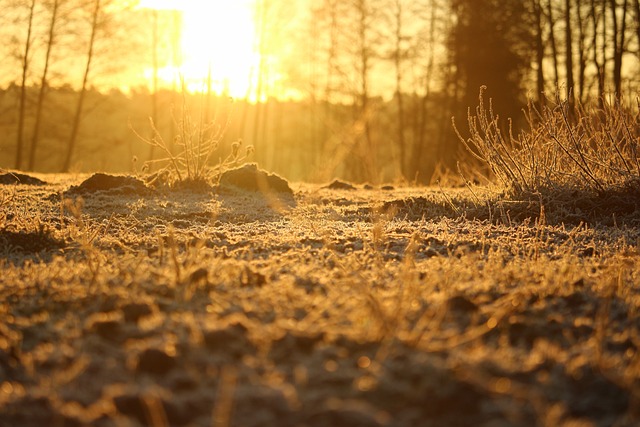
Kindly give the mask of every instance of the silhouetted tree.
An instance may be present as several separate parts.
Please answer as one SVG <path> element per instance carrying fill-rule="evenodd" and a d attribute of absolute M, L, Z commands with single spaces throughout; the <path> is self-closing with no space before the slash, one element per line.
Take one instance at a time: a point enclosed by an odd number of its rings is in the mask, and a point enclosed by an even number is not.
<path fill-rule="evenodd" d="M 97 31 L 98 31 L 98 21 L 101 11 L 101 0 L 95 0 L 91 17 L 91 22 L 87 56 L 78 100 L 75 111 L 74 118 L 72 124 L 72 128 L 68 143 L 67 149 L 62 168 L 62 172 L 68 172 L 70 168 L 73 154 L 76 145 L 83 112 L 83 110 L 92 63 L 94 59 L 94 51 Z"/>
<path fill-rule="evenodd" d="M 487 95 L 493 99 L 497 110 L 513 118 L 518 114 L 523 103 L 523 77 L 530 66 L 529 54 L 532 36 L 528 29 L 526 4 L 518 0 L 501 1 L 497 0 L 451 0 L 452 12 L 456 19 L 449 42 L 449 47 L 462 89 L 462 103 L 464 110 L 476 104 L 479 88 L 484 85 L 488 87 Z"/>
<path fill-rule="evenodd" d="M 623 0 L 620 6 L 616 0 L 609 0 L 611 11 L 613 30 L 612 35 L 613 57 L 613 82 L 615 95 L 618 100 L 622 95 L 622 72 L 623 56 L 626 52 L 627 30 L 627 24 L 628 0 Z"/>
<path fill-rule="evenodd" d="M 38 95 L 35 117 L 33 132 L 31 142 L 28 165 L 28 170 L 33 170 L 35 167 L 36 153 L 38 145 L 43 116 L 43 111 L 44 103 L 48 86 L 48 78 L 53 47 L 55 43 L 55 32 L 60 4 L 60 0 L 53 0 L 51 7 L 51 13 L 46 42 L 46 50 L 44 64 L 40 81 L 40 87 Z"/>
<path fill-rule="evenodd" d="M 28 15 L 26 37 L 24 47 L 24 51 L 22 63 L 22 75 L 20 87 L 19 112 L 17 130 L 15 168 L 20 169 L 22 165 L 22 160 L 24 145 L 24 126 L 26 113 L 27 93 L 27 80 L 30 63 L 30 53 L 32 49 L 33 37 L 33 28 L 36 0 L 32 0 L 30 4 Z"/>

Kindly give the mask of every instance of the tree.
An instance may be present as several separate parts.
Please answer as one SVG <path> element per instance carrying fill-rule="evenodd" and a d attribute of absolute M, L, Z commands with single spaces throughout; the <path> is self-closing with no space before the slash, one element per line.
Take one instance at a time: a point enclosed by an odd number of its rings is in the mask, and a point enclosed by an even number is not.
<path fill-rule="evenodd" d="M 590 5 L 591 6 L 590 15 L 592 22 L 592 60 L 596 74 L 596 80 L 598 91 L 597 95 L 598 95 L 599 104 L 602 108 L 604 102 L 605 80 L 605 61 L 606 63 L 605 49 L 600 49 L 598 42 L 598 31 L 601 26 L 604 34 L 605 21 L 604 23 L 605 16 L 604 9 L 597 6 L 601 5 L 601 0 L 591 0 Z M 604 42 L 602 46 L 606 46 Z"/>
<path fill-rule="evenodd" d="M 31 142 L 28 165 L 28 170 L 33 170 L 35 166 L 36 152 L 41 128 L 44 102 L 48 86 L 48 76 L 52 50 L 55 42 L 55 29 L 58 17 L 59 5 L 59 0 L 53 0 L 51 15 L 46 44 L 46 50 L 44 63 L 40 83 L 40 88 L 37 101 L 34 126 Z"/>
<path fill-rule="evenodd" d="M 400 165 L 400 172 L 404 178 L 408 178 L 407 173 L 407 157 L 408 151 L 407 142 L 405 138 L 405 113 L 403 89 L 403 72 L 402 65 L 403 59 L 406 55 L 403 45 L 405 40 L 404 31 L 404 7 L 402 0 L 394 0 L 394 11 L 393 15 L 394 31 L 394 41 L 393 60 L 395 72 L 395 96 L 397 104 L 398 119 L 397 127 L 398 131 L 397 142 L 399 147 L 400 157 L 399 161 Z"/>
<path fill-rule="evenodd" d="M 566 86 L 566 95 L 569 105 L 570 112 L 573 113 L 573 109 L 575 105 L 575 98 L 574 93 L 575 87 L 574 78 L 573 55 L 573 46 L 572 17 L 572 5 L 571 0 L 565 0 L 565 8 L 564 12 L 565 26 L 565 56 Z"/>
<path fill-rule="evenodd" d="M 531 0 L 532 6 L 532 12 L 534 16 L 535 25 L 534 29 L 535 33 L 536 69 L 536 97 L 540 106 L 544 105 L 545 99 L 544 93 L 545 91 L 544 63 L 543 20 L 543 14 L 541 0 Z"/>
<path fill-rule="evenodd" d="M 29 9 L 27 29 L 26 39 L 24 47 L 24 52 L 22 64 L 22 76 L 20 88 L 19 109 L 16 146 L 15 169 L 20 169 L 22 165 L 23 147 L 24 143 L 23 138 L 26 110 L 27 80 L 30 61 L 30 54 L 32 47 L 32 42 L 33 24 L 36 4 L 36 0 L 32 0 Z"/>
<path fill-rule="evenodd" d="M 547 0 L 547 18 L 549 26 L 549 42 L 551 46 L 554 75 L 554 90 L 558 90 L 559 84 L 559 62 L 558 60 L 559 56 L 556 39 L 555 28 L 555 23 L 556 23 L 553 11 L 553 0 Z"/>
<path fill-rule="evenodd" d="M 637 44 L 637 55 L 639 60 L 640 58 L 640 0 L 634 0 L 635 20 L 636 38 Z"/>
<path fill-rule="evenodd" d="M 526 6 L 523 2 L 514 0 L 505 1 L 491 0 L 451 0 L 452 12 L 457 21 L 450 36 L 449 47 L 462 87 L 462 102 L 465 112 L 467 108 L 476 104 L 479 87 L 488 86 L 488 96 L 492 98 L 497 109 L 512 117 L 518 115 L 523 102 L 522 96 L 523 88 L 523 71 L 529 68 L 530 61 L 529 54 L 532 36 L 528 29 Z"/>
<path fill-rule="evenodd" d="M 611 11 L 613 30 L 612 36 L 613 52 L 613 79 L 615 95 L 618 100 L 622 97 L 622 70 L 623 58 L 626 48 L 626 31 L 628 4 L 628 0 L 623 0 L 621 9 L 620 11 L 616 0 L 609 0 Z M 621 16 L 617 13 L 620 12 Z"/>
<path fill-rule="evenodd" d="M 72 124 L 72 128 L 68 143 L 67 149 L 62 168 L 62 172 L 69 172 L 73 153 L 76 145 L 83 112 L 83 110 L 92 63 L 94 59 L 94 52 L 96 37 L 98 29 L 98 21 L 101 11 L 101 0 L 95 0 L 91 17 L 91 24 L 87 55 L 79 96 Z"/>

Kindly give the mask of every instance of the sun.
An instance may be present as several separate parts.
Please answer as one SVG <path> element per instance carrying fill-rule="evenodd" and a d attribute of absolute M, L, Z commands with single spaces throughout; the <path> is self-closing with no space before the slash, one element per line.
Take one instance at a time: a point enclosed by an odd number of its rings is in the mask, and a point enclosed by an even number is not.
<path fill-rule="evenodd" d="M 255 31 L 253 5 L 254 0 L 141 0 L 139 7 L 163 10 L 176 10 L 182 13 L 182 29 L 179 44 L 180 48 L 178 64 L 160 69 L 158 74 L 165 83 L 177 81 L 183 81 L 189 91 L 205 91 L 209 86 L 213 92 L 228 94 L 236 98 L 251 97 L 252 81 L 261 58 L 255 48 Z"/>

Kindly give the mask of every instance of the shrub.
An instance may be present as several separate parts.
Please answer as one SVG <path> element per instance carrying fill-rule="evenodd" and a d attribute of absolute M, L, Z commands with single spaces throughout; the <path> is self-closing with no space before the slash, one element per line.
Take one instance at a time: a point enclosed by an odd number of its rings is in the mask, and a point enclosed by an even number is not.
<path fill-rule="evenodd" d="M 247 146 L 244 155 L 240 151 L 242 140 L 231 143 L 231 153 L 225 158 L 220 157 L 216 166 L 211 166 L 213 155 L 218 151 L 230 123 L 231 109 L 225 118 L 220 119 L 217 112 L 212 121 L 206 122 L 202 116 L 195 122 L 185 102 L 183 104 L 179 120 L 174 116 L 175 127 L 177 131 L 173 145 L 179 151 L 174 154 L 171 147 L 162 135 L 150 117 L 151 137 L 147 138 L 140 135 L 136 130 L 132 128 L 135 135 L 140 139 L 163 153 L 164 157 L 150 160 L 144 163 L 146 168 L 154 164 L 162 165 L 160 172 L 166 171 L 172 172 L 179 183 L 196 182 L 203 182 L 212 177 L 216 181 L 224 171 L 244 162 L 253 152 L 253 146 Z M 159 172 L 156 176 L 162 176 Z"/>
<path fill-rule="evenodd" d="M 529 128 L 514 138 L 510 121 L 506 132 L 502 129 L 499 117 L 495 115 L 490 101 L 487 109 L 483 97 L 484 87 L 480 89 L 479 103 L 474 116 L 470 110 L 467 118 L 471 136 L 465 139 L 456 128 L 458 136 L 471 155 L 488 167 L 492 174 L 516 196 L 562 190 L 569 190 L 601 195 L 610 192 L 629 191 L 640 192 L 640 163 L 638 154 L 640 141 L 640 124 L 637 111 L 618 102 L 603 101 L 600 108 L 571 107 L 567 101 L 558 100 L 543 107 L 536 106 L 533 102 L 529 102 L 526 114 Z"/>

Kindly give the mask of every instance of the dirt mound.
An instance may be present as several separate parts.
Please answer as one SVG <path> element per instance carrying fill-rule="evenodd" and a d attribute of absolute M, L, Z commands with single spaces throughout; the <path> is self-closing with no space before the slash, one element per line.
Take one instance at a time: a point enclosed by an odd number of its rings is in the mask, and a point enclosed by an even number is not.
<path fill-rule="evenodd" d="M 342 190 L 357 190 L 356 186 L 350 183 L 336 179 L 331 182 L 331 183 L 327 185 L 322 187 L 323 189 Z"/>
<path fill-rule="evenodd" d="M 0 230 L 0 243 L 3 247 L 8 248 L 12 251 L 27 254 L 35 254 L 43 251 L 56 250 L 65 247 L 65 242 L 57 239 L 45 232 L 32 232 L 20 231 Z"/>
<path fill-rule="evenodd" d="M 9 185 L 14 184 L 33 185 L 38 186 L 47 185 L 47 183 L 37 178 L 33 177 L 29 175 L 18 173 L 5 173 L 0 175 L 0 184 L 5 184 Z"/>
<path fill-rule="evenodd" d="M 267 192 L 273 192 L 294 195 L 287 180 L 275 174 L 259 169 L 255 163 L 246 164 L 238 168 L 232 169 L 224 172 L 220 179 L 220 185 L 224 187 L 233 187 L 248 191 Z"/>
<path fill-rule="evenodd" d="M 102 173 L 96 173 L 86 180 L 77 186 L 72 186 L 67 193 L 76 194 L 84 194 L 93 193 L 99 191 L 106 191 L 118 194 L 134 194 L 145 195 L 151 190 L 140 180 L 134 177 L 128 176 L 111 175 Z"/>

